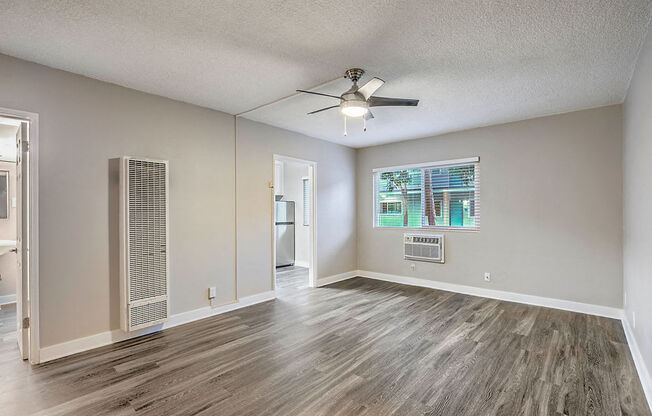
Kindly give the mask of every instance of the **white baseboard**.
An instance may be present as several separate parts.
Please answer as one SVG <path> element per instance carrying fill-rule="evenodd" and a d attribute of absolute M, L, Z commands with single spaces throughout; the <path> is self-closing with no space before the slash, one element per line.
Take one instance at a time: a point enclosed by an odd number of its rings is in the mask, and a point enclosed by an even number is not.
<path fill-rule="evenodd" d="M 317 279 L 317 287 L 321 287 L 330 284 L 360 276 L 360 271 L 355 270 L 353 271 L 347 272 L 322 278 Z"/>
<path fill-rule="evenodd" d="M 272 300 L 276 298 L 275 291 L 271 290 L 273 291 L 269 291 L 240 298 L 238 302 L 237 301 L 238 307 L 233 309 L 238 309 L 244 307 Z M 223 313 L 222 311 L 218 313 Z"/>
<path fill-rule="evenodd" d="M 641 353 L 633 331 L 625 315 L 622 320 L 623 327 L 632 356 L 648 403 L 648 407 L 652 410 L 652 378 L 648 370 L 642 354 Z M 652 357 L 647 357 L 651 359 Z"/>
<path fill-rule="evenodd" d="M 379 280 L 415 286 L 424 287 L 482 297 L 513 302 L 546 307 L 594 315 L 617 319 L 621 319 L 623 315 L 622 309 L 599 305 L 590 304 L 544 297 L 523 294 L 456 284 L 406 276 L 394 275 L 368 271 L 358 270 L 358 276 Z"/>
<path fill-rule="evenodd" d="M 16 301 L 16 294 L 11 294 L 13 295 L 6 295 L 0 296 L 0 305 L 15 303 Z"/>
<path fill-rule="evenodd" d="M 119 329 L 105 332 L 45 347 L 40 349 L 40 363 L 42 363 L 63 357 L 125 340 L 149 334 L 165 329 L 217 315 L 274 299 L 275 295 L 274 291 L 270 291 L 241 298 L 237 301 L 229 304 L 216 307 L 209 306 L 173 315 L 165 323 L 148 328 L 131 332 L 126 332 Z"/>
<path fill-rule="evenodd" d="M 295 266 L 300 267 L 308 268 L 310 267 L 310 263 L 307 261 L 295 261 Z"/>

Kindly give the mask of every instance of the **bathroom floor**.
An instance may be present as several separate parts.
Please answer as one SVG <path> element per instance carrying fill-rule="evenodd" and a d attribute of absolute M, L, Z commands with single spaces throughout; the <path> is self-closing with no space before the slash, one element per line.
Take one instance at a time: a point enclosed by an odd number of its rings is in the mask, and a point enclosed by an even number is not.
<path fill-rule="evenodd" d="M 7 352 L 12 352 L 17 349 L 16 334 L 16 303 L 6 304 L 0 306 L 0 356 L 3 356 Z"/>

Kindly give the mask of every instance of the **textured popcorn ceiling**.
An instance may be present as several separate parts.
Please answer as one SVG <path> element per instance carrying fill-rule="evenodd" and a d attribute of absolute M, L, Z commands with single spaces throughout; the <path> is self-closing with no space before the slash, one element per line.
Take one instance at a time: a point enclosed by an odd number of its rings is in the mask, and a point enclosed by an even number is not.
<path fill-rule="evenodd" d="M 248 118 L 355 147 L 438 134 L 444 132 L 623 102 L 639 48 L 649 22 L 651 2 L 647 0 L 572 0 L 494 1 L 483 0 L 367 1 L 244 0 L 148 1 L 140 0 L 68 1 L 0 0 L 0 49 L 2 53 L 114 83 L 235 114 L 339 76 L 349 67 L 361 67 L 388 82 L 376 94 L 421 99 L 419 108 L 377 108 L 365 134 L 358 119 L 349 124 L 349 136 L 342 136 L 342 117 L 336 110 L 309 117 L 304 113 L 337 102 L 326 98 L 307 96 L 292 98 L 247 114 Z M 338 95 L 350 86 L 344 79 L 320 89 Z"/>

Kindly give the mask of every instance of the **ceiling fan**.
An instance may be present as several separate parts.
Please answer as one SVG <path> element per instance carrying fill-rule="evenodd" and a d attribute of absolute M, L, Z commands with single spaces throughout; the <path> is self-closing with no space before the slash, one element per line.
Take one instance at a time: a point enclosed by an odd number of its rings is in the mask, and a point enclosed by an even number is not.
<path fill-rule="evenodd" d="M 357 81 L 364 75 L 365 71 L 359 68 L 353 68 L 346 71 L 345 78 L 350 79 L 353 83 L 351 88 L 339 96 L 304 90 L 295 90 L 298 92 L 323 96 L 334 98 L 340 100 L 340 104 L 327 107 L 307 113 L 309 115 L 339 107 L 343 115 L 346 124 L 346 117 L 363 117 L 364 121 L 375 118 L 374 117 L 369 107 L 388 106 L 418 106 L 419 99 L 412 99 L 392 98 L 375 96 L 371 95 L 378 90 L 385 82 L 381 79 L 375 77 L 360 87 L 357 85 Z M 364 131 L 366 131 L 366 122 Z"/>

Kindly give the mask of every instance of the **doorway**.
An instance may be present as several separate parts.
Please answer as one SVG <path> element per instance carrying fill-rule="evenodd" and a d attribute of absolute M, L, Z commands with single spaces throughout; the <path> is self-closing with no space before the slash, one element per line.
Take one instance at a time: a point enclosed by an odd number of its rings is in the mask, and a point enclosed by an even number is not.
<path fill-rule="evenodd" d="M 277 294 L 316 286 L 316 252 L 315 247 L 316 203 L 315 190 L 316 166 L 315 162 L 278 155 L 274 155 L 274 184 L 272 218 L 273 238 L 272 242 L 273 250 L 272 254 L 273 286 Z"/>
<path fill-rule="evenodd" d="M 35 244 L 38 228 L 37 223 L 32 219 L 36 217 L 37 200 L 35 181 L 37 177 L 37 164 L 34 156 L 38 134 L 38 120 L 37 115 L 14 110 L 0 109 L 0 321 L 2 325 L 0 351 L 6 354 L 12 353 L 32 363 L 39 363 L 38 314 L 38 272 L 37 261 L 38 251 Z"/>

